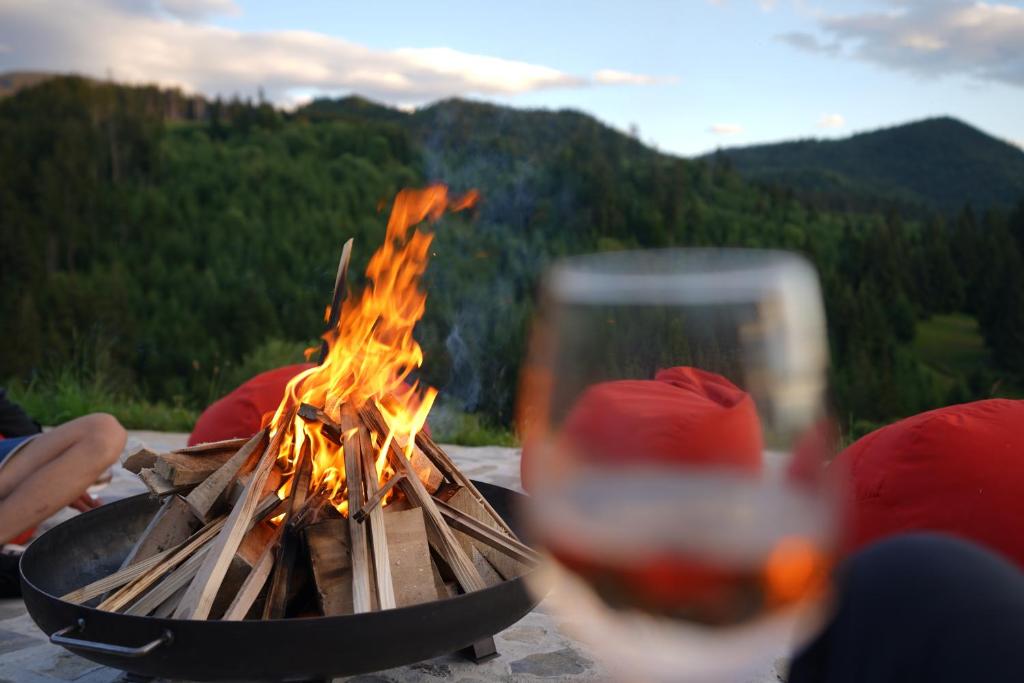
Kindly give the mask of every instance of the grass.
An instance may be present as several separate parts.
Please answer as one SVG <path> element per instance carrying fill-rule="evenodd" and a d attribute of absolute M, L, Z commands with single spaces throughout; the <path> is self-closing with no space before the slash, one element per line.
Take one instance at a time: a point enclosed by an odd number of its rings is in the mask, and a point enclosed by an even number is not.
<path fill-rule="evenodd" d="M 949 314 L 935 316 L 918 324 L 914 342 L 914 350 L 919 359 L 937 372 L 950 377 L 965 376 L 977 368 L 990 366 L 991 361 L 989 352 L 985 345 L 975 318 L 964 314 Z"/>
<path fill-rule="evenodd" d="M 959 381 L 982 384 L 974 389 L 976 398 L 1000 397 L 1005 398 L 1021 398 L 1024 394 L 1024 389 L 1016 378 L 1009 377 L 995 367 L 990 352 L 986 346 L 975 317 L 958 313 L 934 316 L 928 320 L 918 323 L 913 347 L 915 355 L 930 370 L 935 373 L 935 379 L 943 390 L 949 390 Z"/>
<path fill-rule="evenodd" d="M 160 431 L 190 432 L 198 416 L 198 412 L 181 406 L 150 402 L 112 389 L 100 379 L 92 378 L 87 379 L 70 372 L 61 372 L 53 376 L 26 383 L 15 381 L 7 384 L 7 391 L 10 399 L 19 404 L 35 419 L 45 425 L 56 425 L 87 414 L 101 412 L 112 414 L 128 429 L 142 429 Z"/>
<path fill-rule="evenodd" d="M 489 424 L 477 414 L 466 413 L 452 407 L 435 404 L 430 413 L 429 422 L 434 440 L 438 442 L 467 446 L 494 446 L 515 447 L 519 446 L 518 438 L 509 430 Z"/>
<path fill-rule="evenodd" d="M 88 377 L 69 371 L 63 371 L 28 383 L 13 381 L 6 385 L 9 398 L 20 405 L 35 419 L 45 425 L 56 425 L 87 414 L 101 412 L 112 414 L 127 428 L 160 431 L 190 432 L 200 412 L 180 405 L 150 402 L 111 388 L 102 378 Z M 441 442 L 467 446 L 518 446 L 518 441 L 512 431 L 490 425 L 479 415 L 463 412 L 453 407 L 440 405 L 431 412 L 430 421 L 435 439 Z"/>

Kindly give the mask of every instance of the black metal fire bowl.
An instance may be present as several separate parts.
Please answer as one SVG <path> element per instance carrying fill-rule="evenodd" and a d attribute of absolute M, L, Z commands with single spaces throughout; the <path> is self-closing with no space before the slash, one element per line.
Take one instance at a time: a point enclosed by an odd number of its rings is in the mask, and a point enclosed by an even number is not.
<path fill-rule="evenodd" d="M 145 676 L 195 680 L 308 680 L 363 673 L 409 664 L 452 652 L 506 629 L 534 608 L 539 600 L 526 588 L 527 575 L 486 589 L 420 605 L 349 616 L 235 621 L 206 621 L 163 619 L 111 613 L 63 601 L 58 597 L 115 571 L 160 504 L 146 494 L 103 506 L 54 527 L 31 544 L 20 561 L 24 601 L 33 619 L 53 642 L 95 662 Z M 510 508 L 522 495 L 498 486 L 474 482 L 495 509 L 515 527 Z"/>

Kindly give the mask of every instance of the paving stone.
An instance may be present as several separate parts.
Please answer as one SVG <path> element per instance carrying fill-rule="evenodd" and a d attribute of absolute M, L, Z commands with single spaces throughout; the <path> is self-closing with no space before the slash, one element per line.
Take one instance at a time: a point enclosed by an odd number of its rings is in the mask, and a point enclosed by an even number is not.
<path fill-rule="evenodd" d="M 36 672 L 62 680 L 74 680 L 92 671 L 101 668 L 101 665 L 78 656 L 60 648 L 56 648 L 56 652 L 54 652 L 48 657 L 30 663 L 25 666 Z"/>
<path fill-rule="evenodd" d="M 502 639 L 531 644 L 540 644 L 547 634 L 547 630 L 539 626 L 521 626 L 517 625 L 510 628 L 501 634 Z"/>
<path fill-rule="evenodd" d="M 571 648 L 564 648 L 558 651 L 533 654 L 512 662 L 510 666 L 513 674 L 528 674 L 539 677 L 548 678 L 562 678 L 583 673 L 590 667 L 591 662 Z"/>
<path fill-rule="evenodd" d="M 0 655 L 38 645 L 42 642 L 41 639 L 12 631 L 0 629 Z"/>
<path fill-rule="evenodd" d="M 435 678 L 451 678 L 452 674 L 451 666 L 447 664 L 439 663 L 424 662 L 411 665 L 410 669 L 421 672 L 426 675 Z"/>
<path fill-rule="evenodd" d="M 11 668 L 0 666 L 0 683 L 66 683 L 58 679 L 53 678 L 25 669 L 16 668 Z"/>
<path fill-rule="evenodd" d="M 0 600 L 0 622 L 6 619 L 18 617 L 26 613 L 24 602 L 20 599 L 11 599 L 7 600 Z"/>

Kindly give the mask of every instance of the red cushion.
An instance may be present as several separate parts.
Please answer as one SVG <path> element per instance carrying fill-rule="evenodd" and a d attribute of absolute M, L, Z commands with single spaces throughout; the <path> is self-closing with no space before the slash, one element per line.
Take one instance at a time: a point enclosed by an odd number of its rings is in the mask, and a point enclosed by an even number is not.
<path fill-rule="evenodd" d="M 189 445 L 252 435 L 260 428 L 263 415 L 276 409 L 280 403 L 288 382 L 300 372 L 313 366 L 313 364 L 303 363 L 283 367 L 261 373 L 248 380 L 231 392 L 207 407 L 199 417 L 188 441 Z"/>
<path fill-rule="evenodd" d="M 314 366 L 310 362 L 282 367 L 261 373 L 250 379 L 205 409 L 198 419 L 188 441 L 189 445 L 233 438 L 250 436 L 260 429 L 264 415 L 277 409 L 280 403 L 287 385 L 297 374 Z M 425 424 L 423 430 L 427 435 L 431 434 L 429 426 Z"/>
<path fill-rule="evenodd" d="M 855 442 L 837 457 L 835 464 L 848 480 L 848 514 L 845 550 L 850 552 L 877 539 L 904 531 L 929 530 L 951 533 L 980 543 L 1006 555 L 1024 568 L 1024 432 L 1024 401 L 994 399 L 942 408 L 911 417 L 878 430 Z"/>
<path fill-rule="evenodd" d="M 727 466 L 755 470 L 760 469 L 763 447 L 761 426 L 751 397 L 722 376 L 690 367 L 675 367 L 657 372 L 654 380 L 622 380 L 597 384 L 586 390 L 569 413 L 563 431 L 574 447 L 588 456 L 606 463 L 639 459 L 650 463 Z M 532 476 L 542 476 L 541 466 L 533 461 L 534 448 L 524 448 L 521 468 L 524 486 L 529 486 Z"/>

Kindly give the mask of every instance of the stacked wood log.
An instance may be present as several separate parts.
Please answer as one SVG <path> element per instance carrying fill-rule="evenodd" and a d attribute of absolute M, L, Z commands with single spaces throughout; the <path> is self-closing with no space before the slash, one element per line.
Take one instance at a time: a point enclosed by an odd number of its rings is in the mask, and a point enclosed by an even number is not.
<path fill-rule="evenodd" d="M 264 430 L 249 438 L 203 444 L 166 453 L 132 452 L 124 461 L 163 503 L 115 573 L 63 596 L 65 600 L 117 612 L 191 619 L 250 619 L 316 615 L 335 616 L 408 606 L 476 590 L 519 576 L 537 561 L 537 554 L 518 540 L 509 527 L 428 435 L 418 433 L 411 460 L 392 439 L 386 458 L 394 473 L 382 486 L 378 486 L 371 435 L 385 431 L 384 419 L 375 405 L 342 406 L 337 423 L 318 407 L 303 405 L 291 413 L 322 424 L 324 434 L 344 448 L 349 515 L 343 515 L 310 485 L 311 453 L 303 453 L 292 472 L 283 473 L 277 457 L 283 430 L 271 435 Z M 283 500 L 278 493 L 290 478 L 290 492 Z"/>

